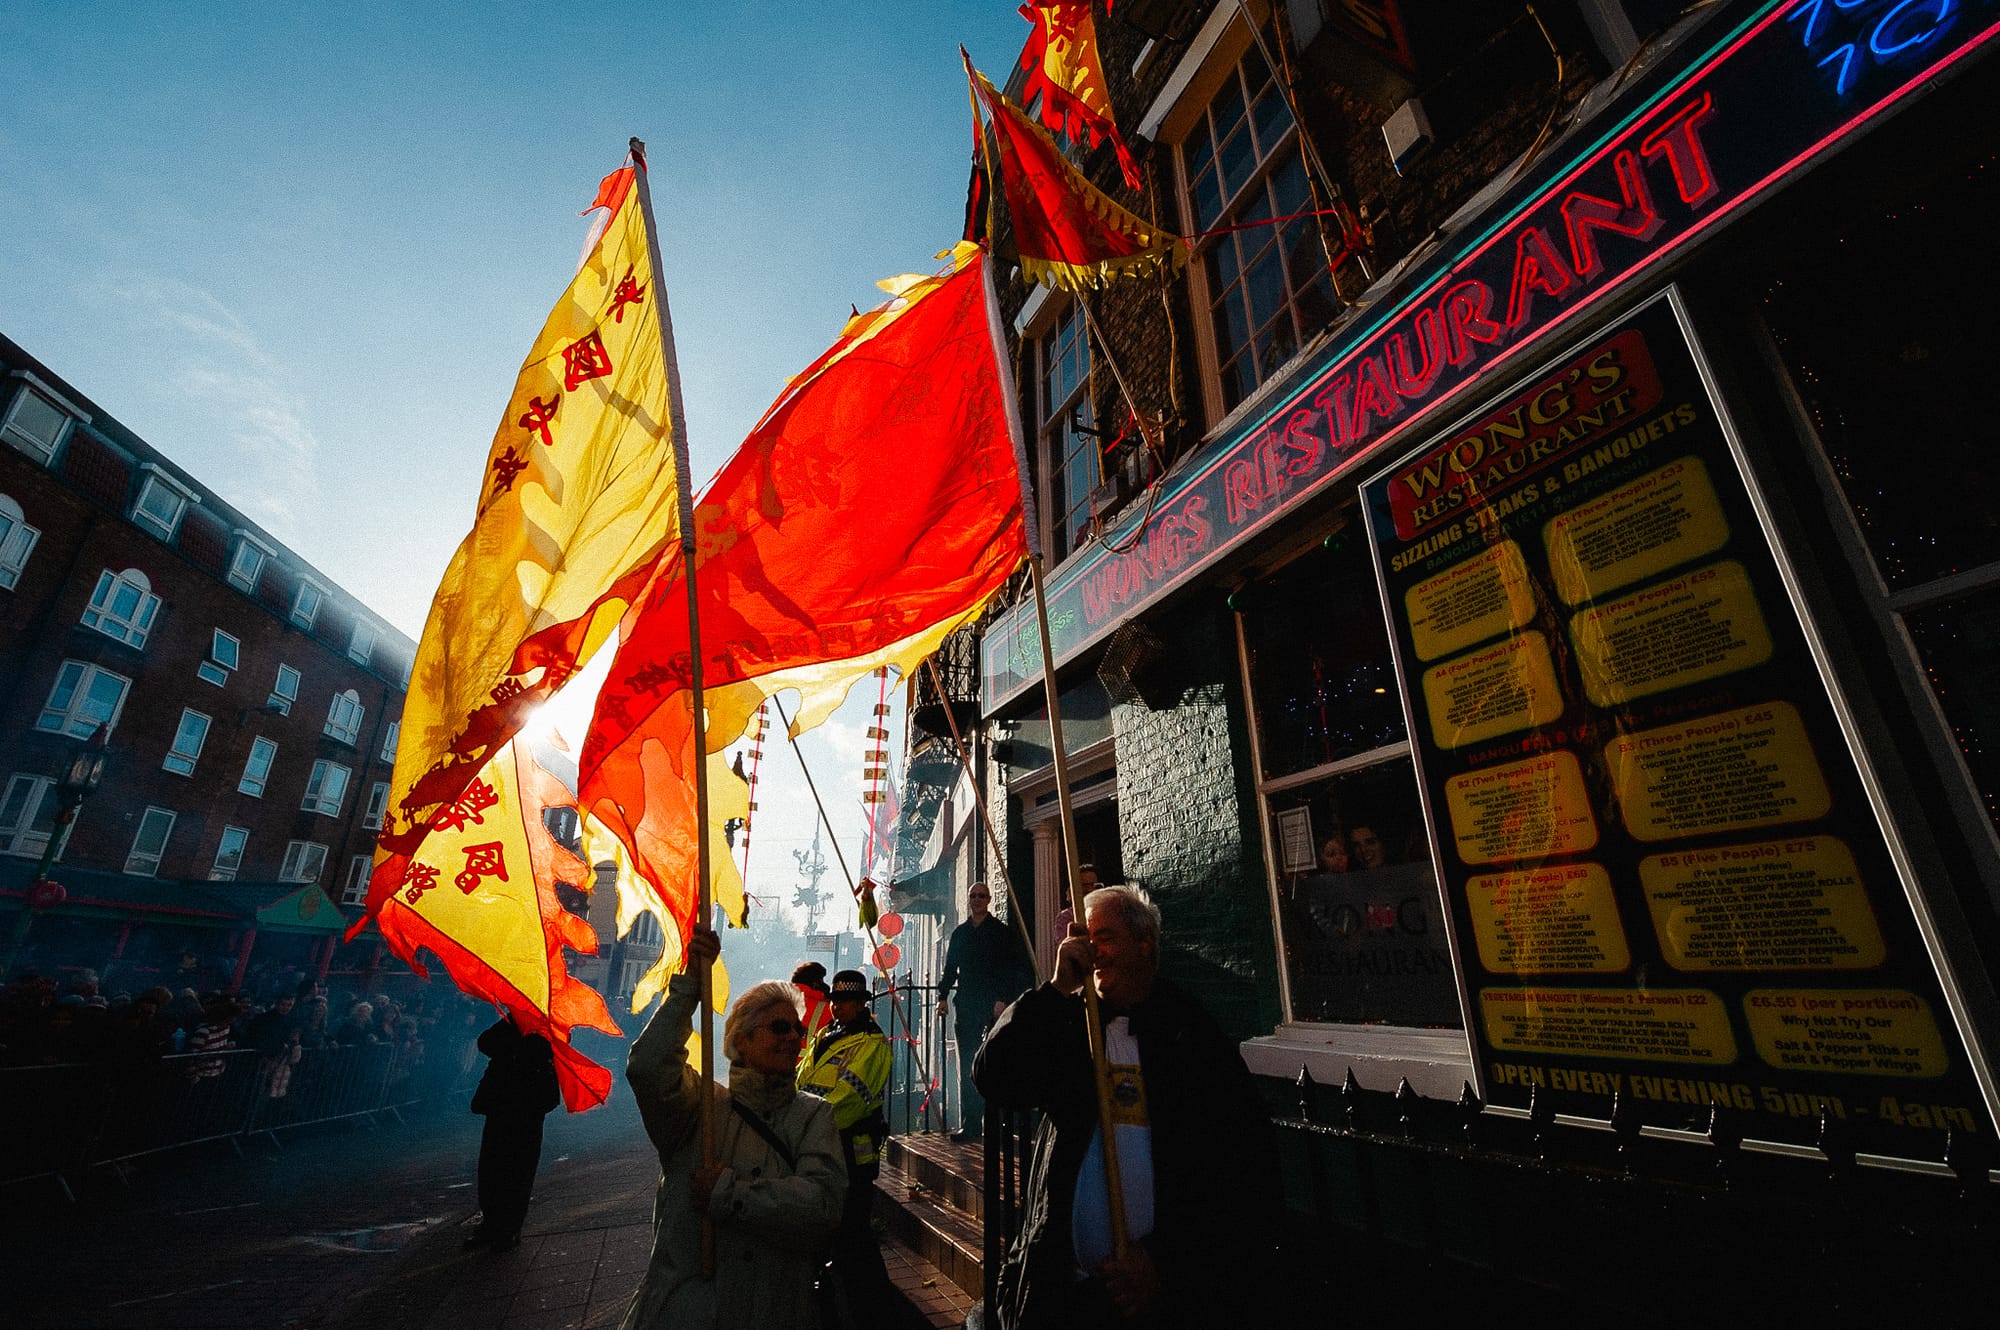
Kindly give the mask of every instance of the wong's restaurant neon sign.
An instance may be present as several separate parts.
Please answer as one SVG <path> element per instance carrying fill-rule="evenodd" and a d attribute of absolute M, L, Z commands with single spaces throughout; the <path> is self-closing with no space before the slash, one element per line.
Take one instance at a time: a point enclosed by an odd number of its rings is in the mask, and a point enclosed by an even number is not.
<path fill-rule="evenodd" d="M 1134 511 L 1110 540 L 1067 562 L 1049 588 L 1052 646 L 1058 662 L 1077 652 L 1123 616 L 1159 599 L 1195 572 L 1457 398 L 1468 387 L 1759 199 L 1995 36 L 2000 0 L 1795 0 L 1757 6 L 1678 69 L 1655 72 L 1656 86 L 1569 161 L 1546 172 L 1451 257 L 1432 260 L 1426 275 L 1386 313 L 1344 335 L 1330 361 L 1162 494 L 1136 543 Z M 1032 606 L 1021 606 L 989 629 L 983 661 L 984 702 L 991 711 L 1039 676 L 1040 649 Z"/>

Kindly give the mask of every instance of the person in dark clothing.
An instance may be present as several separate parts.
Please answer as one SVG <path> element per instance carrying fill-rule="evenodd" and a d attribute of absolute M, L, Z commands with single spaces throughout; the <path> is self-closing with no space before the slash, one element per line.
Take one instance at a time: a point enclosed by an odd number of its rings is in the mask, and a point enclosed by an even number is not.
<path fill-rule="evenodd" d="M 974 1069 L 980 1089 L 997 1103 L 1042 1109 L 1020 1230 L 1001 1267 L 997 1313 L 1003 1330 L 1116 1325 L 1136 1321 L 1153 1328 L 1265 1323 L 1276 1268 L 1271 1217 L 1280 1211 L 1274 1143 L 1252 1079 L 1234 1044 L 1190 996 L 1158 973 L 1159 911 L 1138 888 L 1111 885 L 1086 898 L 1087 930 L 1074 926 L 1058 953 L 1054 977 L 1008 1006 L 983 1044 Z M 1114 1254 L 1100 1123 L 1080 985 L 1095 983 L 1104 1029 L 1128 1246 L 1124 1256 Z"/>
<path fill-rule="evenodd" d="M 488 1246 L 500 1252 L 518 1245 L 539 1163 L 545 1116 L 561 1102 L 553 1051 L 545 1036 L 523 1032 L 509 1016 L 486 1029 L 478 1038 L 478 1050 L 490 1059 L 471 1104 L 471 1112 L 485 1116 L 477 1178 L 481 1222 L 465 1246 Z"/>
<path fill-rule="evenodd" d="M 1015 930 L 990 913 L 990 890 L 984 882 L 974 882 L 968 892 L 968 919 L 954 929 L 949 939 L 938 999 L 940 1015 L 951 1010 L 951 993 L 955 987 L 959 995 L 952 1025 L 959 1058 L 961 1126 L 951 1139 L 963 1142 L 981 1139 L 984 1126 L 984 1104 L 972 1077 L 973 1061 L 983 1037 L 1005 1005 L 1033 983 L 1033 963 Z"/>

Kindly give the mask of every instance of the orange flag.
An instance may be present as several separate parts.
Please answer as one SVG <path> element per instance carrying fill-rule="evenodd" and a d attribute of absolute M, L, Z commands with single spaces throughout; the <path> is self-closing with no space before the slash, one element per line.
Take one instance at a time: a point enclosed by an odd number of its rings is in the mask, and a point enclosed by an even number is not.
<path fill-rule="evenodd" d="M 1005 98 L 965 60 L 976 103 L 984 105 L 991 122 L 990 136 L 982 136 L 1006 202 L 1023 273 L 1031 280 L 1070 290 L 1103 286 L 1120 277 L 1146 275 L 1170 264 L 1176 271 L 1186 260 L 1186 247 L 1175 235 L 1151 226 L 1095 188 L 1059 150 L 1050 135 Z"/>
<path fill-rule="evenodd" d="M 573 1110 L 602 1101 L 610 1076 L 569 1047 L 568 1032 L 577 1023 L 618 1034 L 597 994 L 567 975 L 562 950 L 595 951 L 595 933 L 554 899 L 556 875 L 586 886 L 591 876 L 548 837 L 542 813 L 574 801 L 516 737 L 529 718 L 602 645 L 678 530 L 676 480 L 658 285 L 634 164 L 604 179 L 594 206 L 608 213 L 577 274 L 549 316 L 521 370 L 483 468 L 472 526 L 441 579 L 411 673 L 388 809 L 369 889 L 368 912 L 395 953 L 414 964 L 420 948 L 436 954 L 460 988 L 498 1004 L 554 1045 L 566 1099 Z"/>
<path fill-rule="evenodd" d="M 1026 3 L 1018 10 L 1034 27 L 1021 55 L 1021 66 L 1028 74 L 1022 93 L 1022 105 L 1035 108 L 1039 97 L 1040 120 L 1050 131 L 1064 134 L 1073 144 L 1087 141 L 1092 148 L 1108 136 L 1127 185 L 1137 191 L 1143 184 L 1132 155 L 1116 127 L 1098 48 L 1091 5 L 1087 3 Z"/>
<path fill-rule="evenodd" d="M 883 664 L 909 670 L 980 609 L 1024 559 L 1026 547 L 1020 435 L 984 250 L 962 244 L 949 274 L 884 282 L 896 299 L 851 321 L 840 340 L 792 383 L 709 487 L 694 512 L 708 750 L 714 755 L 742 735 L 766 698 L 788 688 L 802 693 L 793 735 L 818 724 L 838 706 L 853 683 Z M 698 895 L 686 574 L 679 549 L 669 549 L 624 629 L 581 756 L 579 798 L 584 811 L 623 842 L 662 909 L 684 936 Z"/>

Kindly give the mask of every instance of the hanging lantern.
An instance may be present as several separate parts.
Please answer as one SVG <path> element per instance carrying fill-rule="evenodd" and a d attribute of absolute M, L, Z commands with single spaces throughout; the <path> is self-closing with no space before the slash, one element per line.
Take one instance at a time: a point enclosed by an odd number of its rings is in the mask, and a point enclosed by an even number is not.
<path fill-rule="evenodd" d="M 878 921 L 876 927 L 878 934 L 885 939 L 891 939 L 899 935 L 905 926 L 901 915 L 892 911 L 882 915 Z"/>
<path fill-rule="evenodd" d="M 900 962 L 900 950 L 894 943 L 884 943 L 876 948 L 873 954 L 873 961 L 877 969 L 885 972 L 894 968 Z"/>

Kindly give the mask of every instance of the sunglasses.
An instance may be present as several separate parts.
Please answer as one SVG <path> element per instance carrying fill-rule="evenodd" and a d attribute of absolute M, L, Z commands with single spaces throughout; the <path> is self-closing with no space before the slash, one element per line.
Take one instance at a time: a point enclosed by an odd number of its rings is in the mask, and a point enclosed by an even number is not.
<path fill-rule="evenodd" d="M 797 1034 L 802 1036 L 805 1032 L 804 1026 L 797 1021 L 782 1018 L 770 1021 L 763 1028 L 773 1035 L 782 1038 Z"/>

